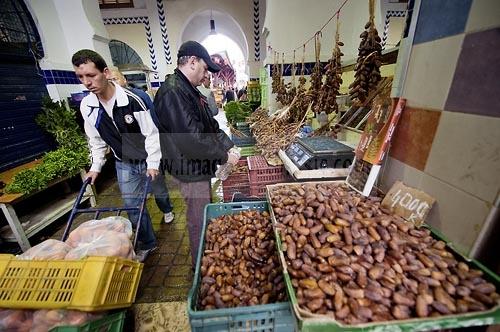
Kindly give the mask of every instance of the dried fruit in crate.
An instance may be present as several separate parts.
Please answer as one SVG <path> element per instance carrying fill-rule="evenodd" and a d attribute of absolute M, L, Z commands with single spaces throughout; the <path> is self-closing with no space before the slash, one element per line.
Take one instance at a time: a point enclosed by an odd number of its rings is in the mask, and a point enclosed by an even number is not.
<path fill-rule="evenodd" d="M 198 306 L 203 310 L 255 305 L 283 301 L 285 297 L 285 287 L 283 277 L 277 255 L 272 227 L 268 213 L 250 210 L 235 214 L 222 216 L 213 220 L 208 224 L 205 236 L 205 246 L 201 263 L 201 282 Z"/>
<path fill-rule="evenodd" d="M 433 238 L 427 228 L 418 228 L 382 207 L 380 197 L 365 197 L 351 190 L 344 184 L 309 184 L 277 185 L 269 194 L 284 252 L 284 257 L 300 308 L 316 314 L 329 315 L 346 324 L 352 324 L 444 315 L 486 310 L 500 302 L 496 287 L 483 276 L 483 272 L 472 268 L 448 251 L 444 242 Z"/>

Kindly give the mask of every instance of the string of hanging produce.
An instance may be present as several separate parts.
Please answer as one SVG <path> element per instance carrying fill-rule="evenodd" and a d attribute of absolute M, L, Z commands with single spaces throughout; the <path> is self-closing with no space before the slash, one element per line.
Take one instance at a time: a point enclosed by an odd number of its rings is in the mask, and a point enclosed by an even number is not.
<path fill-rule="evenodd" d="M 292 118 L 294 122 L 298 121 L 303 117 L 303 113 L 307 111 L 310 101 L 306 93 L 307 91 L 305 87 L 306 80 L 305 75 L 305 43 L 303 47 L 300 76 L 298 80 L 299 84 L 296 91 L 296 96 L 294 104 L 292 110 Z"/>
<path fill-rule="evenodd" d="M 279 89 L 280 83 L 280 75 L 278 66 L 278 62 L 277 57 L 278 57 L 277 52 L 274 52 L 274 64 L 272 68 L 272 74 L 271 72 L 272 80 L 272 93 L 277 93 Z"/>
<path fill-rule="evenodd" d="M 322 33 L 318 31 L 315 36 L 315 65 L 312 71 L 310 82 L 310 86 L 308 92 L 312 100 L 312 106 L 313 110 L 317 110 L 317 105 L 319 101 L 318 95 L 319 96 L 322 84 L 322 69 L 320 59 L 321 42 L 320 41 Z"/>
<path fill-rule="evenodd" d="M 381 80 L 380 67 L 382 63 L 381 58 L 382 52 L 381 40 L 375 27 L 374 18 L 375 5 L 374 0 L 369 0 L 369 20 L 365 26 L 365 31 L 362 32 L 360 36 L 361 40 L 359 47 L 357 62 L 354 69 L 355 71 L 355 79 L 353 83 L 349 85 L 349 92 L 351 99 L 356 105 L 364 102 L 370 92 L 374 90 L 377 86 L 379 81 Z"/>
<path fill-rule="evenodd" d="M 331 59 L 327 63 L 326 68 L 325 79 L 320 91 L 319 97 L 319 101 L 314 110 L 315 113 L 319 113 L 323 111 L 328 114 L 338 112 L 338 105 L 335 98 L 339 95 L 339 90 L 342 83 L 343 82 L 341 77 L 342 73 L 341 60 L 342 53 L 339 47 L 345 45 L 340 41 L 339 28 L 339 19 L 337 14 L 336 34 L 335 32 L 334 46 Z"/>
<path fill-rule="evenodd" d="M 291 83 L 285 84 L 284 79 L 284 52 L 282 55 L 282 60 L 280 70 L 280 79 L 279 81 L 280 83 L 278 87 L 276 99 L 279 102 L 284 106 L 289 105 L 291 102 L 294 96 L 290 96 L 288 91 Z"/>
<path fill-rule="evenodd" d="M 296 79 L 295 75 L 296 69 L 295 50 L 293 53 L 293 62 L 291 67 L 291 71 L 292 79 L 290 83 L 291 86 L 287 89 L 287 100 L 290 102 L 287 104 L 290 104 L 293 100 L 297 94 L 296 83 Z"/>

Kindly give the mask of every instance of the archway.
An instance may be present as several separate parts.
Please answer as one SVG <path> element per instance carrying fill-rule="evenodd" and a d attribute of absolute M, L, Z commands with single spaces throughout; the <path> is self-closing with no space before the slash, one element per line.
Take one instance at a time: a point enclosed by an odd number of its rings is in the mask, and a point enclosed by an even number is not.
<path fill-rule="evenodd" d="M 127 65 L 131 64 L 135 64 L 142 65 L 143 61 L 134 49 L 127 44 L 121 41 L 117 40 L 112 40 L 109 42 L 109 46 L 112 59 L 113 65 L 117 66 L 127 64 Z"/>
<path fill-rule="evenodd" d="M 241 49 L 232 39 L 222 34 L 213 34 L 215 35 L 210 35 L 202 41 L 202 45 L 206 48 L 211 56 L 218 58 L 221 62 L 227 64 L 222 68 L 221 77 L 223 77 L 227 85 L 231 86 L 235 84 L 239 87 L 242 87 L 248 80 L 248 78 L 246 62 Z M 234 78 L 227 76 L 231 74 L 229 68 L 234 74 Z"/>
<path fill-rule="evenodd" d="M 186 22 L 181 32 L 180 41 L 195 40 L 203 44 L 207 49 L 211 55 L 218 53 L 224 57 L 225 52 L 229 60 L 236 73 L 236 84 L 241 85 L 248 80 L 248 69 L 247 62 L 249 57 L 248 44 L 247 39 L 239 23 L 230 15 L 221 11 L 212 9 L 206 9 L 193 14 Z M 210 24 L 212 18 L 215 23 L 215 30 L 216 34 L 211 33 Z"/>

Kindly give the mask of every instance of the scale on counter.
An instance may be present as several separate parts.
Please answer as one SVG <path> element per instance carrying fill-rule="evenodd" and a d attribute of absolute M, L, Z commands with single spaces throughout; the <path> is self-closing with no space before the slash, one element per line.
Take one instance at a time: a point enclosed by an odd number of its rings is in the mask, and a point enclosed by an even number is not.
<path fill-rule="evenodd" d="M 346 177 L 348 173 L 348 169 L 352 163 L 355 155 L 353 148 L 330 137 L 310 137 L 300 138 L 289 146 L 286 151 L 280 150 L 279 155 L 289 173 L 296 179 L 320 179 Z"/>
<path fill-rule="evenodd" d="M 348 168 L 352 163 L 354 156 L 354 152 L 352 148 L 330 137 L 307 137 L 305 138 L 300 138 L 289 146 L 289 148 L 285 151 L 287 155 L 300 170 L 311 170 L 325 168 Z"/>

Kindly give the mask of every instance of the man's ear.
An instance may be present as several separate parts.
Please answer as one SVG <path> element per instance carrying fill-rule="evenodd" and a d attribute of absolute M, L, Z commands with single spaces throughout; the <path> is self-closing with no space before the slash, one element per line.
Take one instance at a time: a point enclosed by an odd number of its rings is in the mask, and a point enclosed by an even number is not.
<path fill-rule="evenodd" d="M 189 64 L 193 67 L 191 68 L 194 69 L 194 67 L 197 61 L 198 61 L 197 57 L 193 56 L 191 56 L 189 60 Z"/>
<path fill-rule="evenodd" d="M 106 66 L 103 70 L 103 74 L 105 75 L 106 79 L 110 79 L 111 74 L 112 74 L 110 69 L 107 67 Z"/>

